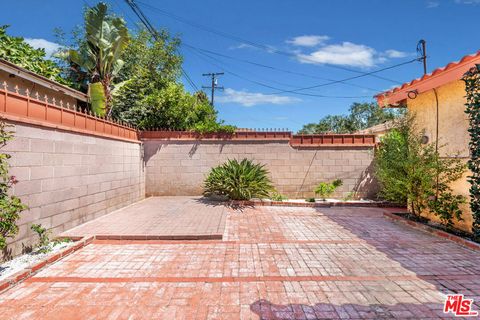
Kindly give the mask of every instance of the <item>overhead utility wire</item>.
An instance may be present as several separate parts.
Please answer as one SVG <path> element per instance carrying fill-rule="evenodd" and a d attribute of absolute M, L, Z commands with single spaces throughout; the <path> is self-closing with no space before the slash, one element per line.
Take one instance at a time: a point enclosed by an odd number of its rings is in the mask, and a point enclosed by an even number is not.
<path fill-rule="evenodd" d="M 295 92 L 317 88 L 330 85 L 341 82 L 342 81 L 347 81 L 363 77 L 367 75 L 371 75 L 375 73 L 380 72 L 398 67 L 409 64 L 420 60 L 416 58 L 411 60 L 407 61 L 394 65 L 393 65 L 380 69 L 364 74 L 366 75 L 361 75 L 355 76 L 340 80 L 322 84 L 306 87 L 298 89 L 286 90 L 278 92 L 273 93 L 275 94 L 282 93 Z"/>
<path fill-rule="evenodd" d="M 212 60 L 214 62 L 209 62 L 212 64 L 220 68 L 222 68 L 225 72 L 243 80 L 246 81 L 256 84 L 260 86 L 275 90 L 283 90 L 283 89 L 276 87 L 272 86 L 268 84 L 250 79 L 242 76 L 232 71 L 226 69 L 222 66 L 216 63 L 216 61 L 213 57 L 206 55 L 208 54 L 198 52 L 197 55 L 201 54 L 208 58 Z M 330 98 L 343 98 L 347 99 L 352 98 L 359 98 L 372 97 L 368 95 L 366 96 L 332 96 L 316 94 L 303 93 L 299 92 L 291 92 L 292 94 L 296 94 L 298 95 L 315 97 Z M 269 95 L 276 94 L 274 93 L 265 93 L 263 94 Z M 194 54 L 196 53 L 192 51 Z"/>
<path fill-rule="evenodd" d="M 126 2 L 132 10 L 141 21 L 142 23 L 156 40 L 158 40 L 158 34 L 157 30 L 153 26 L 143 12 L 134 1 L 135 0 L 125 0 Z M 181 71 L 183 75 L 192 88 L 196 91 L 199 91 L 198 87 L 195 84 L 189 76 L 185 71 L 181 65 Z"/>
<path fill-rule="evenodd" d="M 276 89 L 281 91 L 271 93 L 269 94 L 290 93 L 297 93 L 301 91 L 322 87 L 345 81 L 351 80 L 362 77 L 362 75 L 357 75 L 359 76 L 353 76 L 345 79 L 333 81 L 317 85 L 295 89 L 288 90 L 284 90 L 276 88 Z M 370 74 L 394 68 L 411 63 L 412 63 L 419 60 L 419 58 L 416 58 L 411 60 L 407 61 L 380 69 L 379 70 L 371 71 Z"/>
<path fill-rule="evenodd" d="M 263 50 L 268 52 L 290 57 L 297 58 L 296 54 L 289 52 L 272 48 L 266 45 L 254 42 L 231 34 L 208 27 L 186 19 L 164 10 L 141 1 L 137 1 L 144 6 L 152 10 L 178 21 L 196 28 L 221 36 L 241 43 L 245 43 L 252 46 Z M 366 76 L 370 76 L 387 81 L 398 84 L 402 83 L 401 82 L 373 74 L 369 73 L 365 73 L 357 70 L 335 65 L 325 64 L 327 67 L 339 69 L 355 73 L 362 74 Z M 318 62 L 305 56 L 303 59 L 314 63 Z"/>
<path fill-rule="evenodd" d="M 206 49 L 200 48 L 189 44 L 182 41 L 181 45 L 190 48 L 194 50 L 200 51 L 228 59 L 234 60 L 248 64 L 277 71 L 295 75 L 306 77 L 314 79 L 318 79 L 328 81 L 338 81 L 342 84 L 354 87 L 370 90 L 376 92 L 382 91 L 381 90 L 368 87 L 351 83 L 346 82 L 342 80 L 336 80 L 328 78 L 321 77 L 300 72 L 297 72 L 285 69 L 259 63 L 252 61 L 223 54 Z"/>

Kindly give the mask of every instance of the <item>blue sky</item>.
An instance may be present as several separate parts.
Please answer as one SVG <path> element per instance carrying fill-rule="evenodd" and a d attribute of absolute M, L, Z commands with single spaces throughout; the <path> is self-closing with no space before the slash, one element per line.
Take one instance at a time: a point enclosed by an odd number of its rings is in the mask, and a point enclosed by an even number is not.
<path fill-rule="evenodd" d="M 135 0 L 155 26 L 167 28 L 171 33 L 179 35 L 187 46 L 180 47 L 184 57 L 184 68 L 197 86 L 209 85 L 209 80 L 201 75 L 207 72 L 225 72 L 217 84 L 225 87 L 225 92 L 217 92 L 216 103 L 220 118 L 239 127 L 260 128 L 286 128 L 297 130 L 305 123 L 318 121 L 324 115 L 346 113 L 352 102 L 372 101 L 373 94 L 422 75 L 422 63 L 416 62 L 375 74 L 389 80 L 368 76 L 341 83 L 326 85 L 308 90 L 296 91 L 307 95 L 300 95 L 285 91 L 324 84 L 333 80 L 340 80 L 414 59 L 418 39 L 427 39 L 428 71 L 478 51 L 478 15 L 480 11 L 480 0 L 368 0 L 330 0 L 253 0 L 231 1 L 209 0 L 198 1 L 190 0 Z M 3 2 L 0 17 L 1 24 L 10 24 L 9 34 L 26 37 L 35 45 L 55 49 L 53 29 L 59 27 L 67 31 L 82 22 L 82 9 L 86 4 L 94 5 L 97 1 L 51 0 L 23 0 Z M 131 28 L 138 21 L 123 0 L 110 0 L 112 10 L 123 16 Z M 186 19 L 190 24 L 181 22 L 177 18 Z M 207 50 L 224 56 L 215 55 L 199 49 Z M 206 32 L 204 28 L 209 28 L 215 32 Z M 185 82 L 187 90 L 194 90 Z"/>

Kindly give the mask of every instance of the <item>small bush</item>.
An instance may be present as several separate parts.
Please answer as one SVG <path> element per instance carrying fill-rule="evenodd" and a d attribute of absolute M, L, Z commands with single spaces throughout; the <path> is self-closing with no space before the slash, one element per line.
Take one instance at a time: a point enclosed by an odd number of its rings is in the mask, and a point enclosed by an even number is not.
<path fill-rule="evenodd" d="M 343 184 L 342 180 L 338 179 L 335 180 L 329 183 L 325 182 L 321 182 L 315 189 L 314 191 L 316 195 L 318 195 L 325 201 L 327 197 L 334 193 L 335 190 L 339 187 L 343 185 Z"/>
<path fill-rule="evenodd" d="M 282 201 L 287 200 L 289 199 L 285 196 L 277 192 L 273 192 L 270 196 L 270 199 L 274 201 Z"/>
<path fill-rule="evenodd" d="M 428 206 L 431 212 L 438 217 L 446 229 L 452 229 L 454 218 L 458 221 L 463 221 L 462 212 L 459 207 L 462 204 L 466 203 L 466 197 L 459 195 L 454 195 L 449 192 L 442 192 L 438 197 L 434 197 L 428 202 Z"/>
<path fill-rule="evenodd" d="M 450 184 L 462 177 L 465 170 L 465 164 L 458 158 L 441 157 L 435 143 L 423 144 L 423 132 L 416 127 L 414 115 L 408 114 L 405 118 L 398 120 L 394 128 L 383 137 L 379 148 L 375 154 L 375 173 L 380 185 L 380 197 L 386 200 L 401 205 L 406 205 L 413 216 L 419 218 L 423 211 L 433 205 L 433 211 L 440 210 L 444 212 L 443 208 L 448 197 L 442 199 L 443 204 L 432 204 L 430 199 L 437 194 L 451 193 Z M 459 199 L 449 198 L 457 203 Z"/>
<path fill-rule="evenodd" d="M 313 198 L 308 198 L 305 200 L 306 202 L 315 203 L 316 201 L 316 199 L 312 197 Z"/>
<path fill-rule="evenodd" d="M 38 245 L 36 246 L 40 249 L 38 251 L 42 253 L 46 253 L 46 252 L 50 251 L 49 242 L 50 244 L 50 231 L 48 230 L 40 224 L 34 224 L 31 226 L 31 230 L 35 232 L 37 235 L 39 239 Z"/>
<path fill-rule="evenodd" d="M 253 198 L 268 198 L 270 194 L 274 189 L 268 176 L 268 172 L 263 165 L 253 163 L 251 160 L 244 159 L 240 162 L 237 160 L 229 160 L 225 163 L 212 169 L 208 175 L 204 183 L 204 196 L 216 196 L 214 195 L 226 196 L 232 200 L 249 200 Z"/>
<path fill-rule="evenodd" d="M 348 194 L 341 199 L 344 201 L 349 201 L 353 200 L 356 196 L 355 192 L 348 192 L 350 193 L 346 193 Z"/>
<path fill-rule="evenodd" d="M 13 176 L 10 176 L 8 172 L 9 168 L 8 159 L 10 159 L 10 154 L 0 153 L 0 250 L 4 249 L 7 245 L 7 238 L 13 238 L 18 232 L 17 220 L 20 218 L 20 212 L 27 208 L 18 197 L 11 195 L 10 190 L 13 185 L 17 183 L 17 179 Z M 0 148 L 4 147 L 8 141 L 13 139 L 12 132 L 7 129 L 7 125 L 3 122 L 0 121 Z"/>

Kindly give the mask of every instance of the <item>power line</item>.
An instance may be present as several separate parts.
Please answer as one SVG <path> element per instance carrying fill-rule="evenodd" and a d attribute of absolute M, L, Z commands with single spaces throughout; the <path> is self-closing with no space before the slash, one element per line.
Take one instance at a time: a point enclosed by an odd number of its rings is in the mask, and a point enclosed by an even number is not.
<path fill-rule="evenodd" d="M 200 54 L 210 59 L 210 63 L 213 65 L 223 69 L 225 72 L 243 80 L 260 86 L 275 90 L 283 91 L 283 89 L 261 82 L 247 78 L 241 75 L 230 70 L 228 70 L 224 67 L 218 64 L 214 58 L 204 53 L 199 52 L 197 53 L 193 52 L 198 56 Z M 364 96 L 332 96 L 326 95 L 314 94 L 299 92 L 290 92 L 293 94 L 305 96 L 315 97 L 328 98 L 341 98 L 345 99 L 356 98 L 361 98 L 372 97 L 368 95 Z M 277 94 L 274 92 L 272 93 L 263 93 L 269 95 Z M 298 88 L 301 89 L 303 88 Z"/>
<path fill-rule="evenodd" d="M 189 20 L 154 6 L 148 4 L 141 1 L 137 1 L 144 6 L 150 8 L 150 9 L 170 18 L 191 26 L 235 41 L 242 43 L 244 43 L 271 53 L 273 53 L 285 56 L 297 58 L 297 54 L 277 49 L 272 49 L 272 47 L 262 44 L 246 39 L 221 31 L 208 27 Z M 401 84 L 401 82 L 380 76 L 375 74 L 367 73 L 353 69 L 336 65 L 325 64 L 325 66 L 355 73 L 359 74 L 363 74 L 377 78 L 382 80 L 391 82 L 397 84 Z M 313 63 L 317 63 L 317 61 L 304 56 L 303 60 L 309 61 Z"/>
<path fill-rule="evenodd" d="M 151 34 L 157 41 L 159 40 L 157 31 L 153 25 L 150 22 L 143 12 L 134 1 L 135 0 L 125 0 L 126 2 L 132 10 Z M 182 66 L 180 66 L 182 74 L 190 85 L 195 91 L 199 91 L 198 87 L 195 84 L 186 72 Z"/>
<path fill-rule="evenodd" d="M 342 80 L 336 81 L 334 81 L 327 83 L 311 86 L 298 89 L 289 90 L 285 90 L 280 92 L 276 92 L 275 94 L 282 93 L 289 93 L 301 91 L 316 88 L 334 84 L 339 82 L 342 81 L 346 81 L 355 79 L 363 77 L 369 75 L 398 67 L 409 64 L 415 62 L 416 62 L 420 59 L 417 58 L 397 64 L 393 65 L 380 69 L 360 75 L 347 78 Z"/>
<path fill-rule="evenodd" d="M 184 42 L 182 42 L 181 45 L 197 51 L 200 51 L 205 53 L 214 55 L 225 58 L 260 67 L 273 70 L 280 72 L 306 77 L 314 79 L 318 79 L 328 81 L 339 81 L 339 83 L 346 85 L 360 88 L 370 90 L 376 92 L 383 91 L 378 89 L 377 89 L 355 84 L 346 82 L 346 81 L 327 78 L 321 77 L 300 72 L 293 71 L 264 64 L 263 64 L 248 60 L 234 57 L 216 52 L 210 50 L 197 47 Z"/>

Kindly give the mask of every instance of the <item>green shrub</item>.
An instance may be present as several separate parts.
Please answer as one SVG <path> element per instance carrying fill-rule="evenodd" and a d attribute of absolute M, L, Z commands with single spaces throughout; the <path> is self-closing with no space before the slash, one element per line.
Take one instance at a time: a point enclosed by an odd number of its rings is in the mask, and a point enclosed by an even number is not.
<path fill-rule="evenodd" d="M 7 238 L 13 238 L 18 232 L 18 227 L 16 223 L 20 216 L 19 213 L 27 208 L 18 197 L 9 194 L 10 189 L 17 181 L 15 177 L 8 174 L 9 167 L 8 162 L 10 155 L 2 153 L 0 153 L 0 250 L 5 248 L 7 244 Z M 0 121 L 0 148 L 6 145 L 7 141 L 12 140 L 12 133 L 6 129 L 6 124 Z"/>
<path fill-rule="evenodd" d="M 339 179 L 337 179 L 329 183 L 325 182 L 323 182 L 319 183 L 317 187 L 316 187 L 314 191 L 316 195 L 318 195 L 325 201 L 327 197 L 334 193 L 335 190 L 339 187 L 343 185 L 343 181 Z"/>
<path fill-rule="evenodd" d="M 403 119 L 398 121 L 393 129 L 383 137 L 380 146 L 375 155 L 375 173 L 380 185 L 380 196 L 384 199 L 400 205 L 407 205 L 410 213 L 417 217 L 432 204 L 431 198 L 451 190 L 449 186 L 452 182 L 459 179 L 465 171 L 465 165 L 458 158 L 441 158 L 434 143 L 426 144 L 422 143 L 423 132 L 416 130 L 414 116 L 408 115 Z"/>
<path fill-rule="evenodd" d="M 356 196 L 355 192 L 348 192 L 347 195 L 342 198 L 343 201 L 349 201 L 353 200 Z"/>
<path fill-rule="evenodd" d="M 316 199 L 312 197 L 311 198 L 307 198 L 305 201 L 307 202 L 314 203 L 316 202 Z"/>
<path fill-rule="evenodd" d="M 276 201 L 282 201 L 287 200 L 289 199 L 285 196 L 277 192 L 273 192 L 272 194 L 271 192 L 270 198 L 271 200 Z"/>
<path fill-rule="evenodd" d="M 443 225 L 448 229 L 453 228 L 453 219 L 455 218 L 459 221 L 463 221 L 462 212 L 459 207 L 462 204 L 466 203 L 466 197 L 459 195 L 454 195 L 450 192 L 441 192 L 438 197 L 432 197 L 428 204 L 430 211 L 438 217 Z"/>
<path fill-rule="evenodd" d="M 480 67 L 478 64 L 473 68 L 472 68 L 464 75 L 463 79 L 465 83 L 466 99 L 466 108 L 465 112 L 468 116 L 469 124 L 468 130 L 470 137 L 469 145 L 470 157 L 468 161 L 468 167 L 471 173 L 468 178 L 470 185 L 469 193 L 470 199 L 470 208 L 472 212 L 472 231 L 474 240 L 480 243 L 480 107 Z"/>
<path fill-rule="evenodd" d="M 252 160 L 244 159 L 240 162 L 236 160 L 229 160 L 225 163 L 219 166 L 212 168 L 204 183 L 204 195 L 207 196 L 219 195 L 228 196 L 229 199 L 236 200 L 249 200 L 253 198 L 268 198 L 270 194 L 274 189 L 268 176 L 268 172 L 263 165 L 253 163 Z"/>
<path fill-rule="evenodd" d="M 42 253 L 46 253 L 46 252 L 50 251 L 49 242 L 50 244 L 50 233 L 52 233 L 40 224 L 34 224 L 31 226 L 31 230 L 35 232 L 37 235 L 39 239 L 38 245 L 36 246 L 40 249 L 38 251 Z"/>

